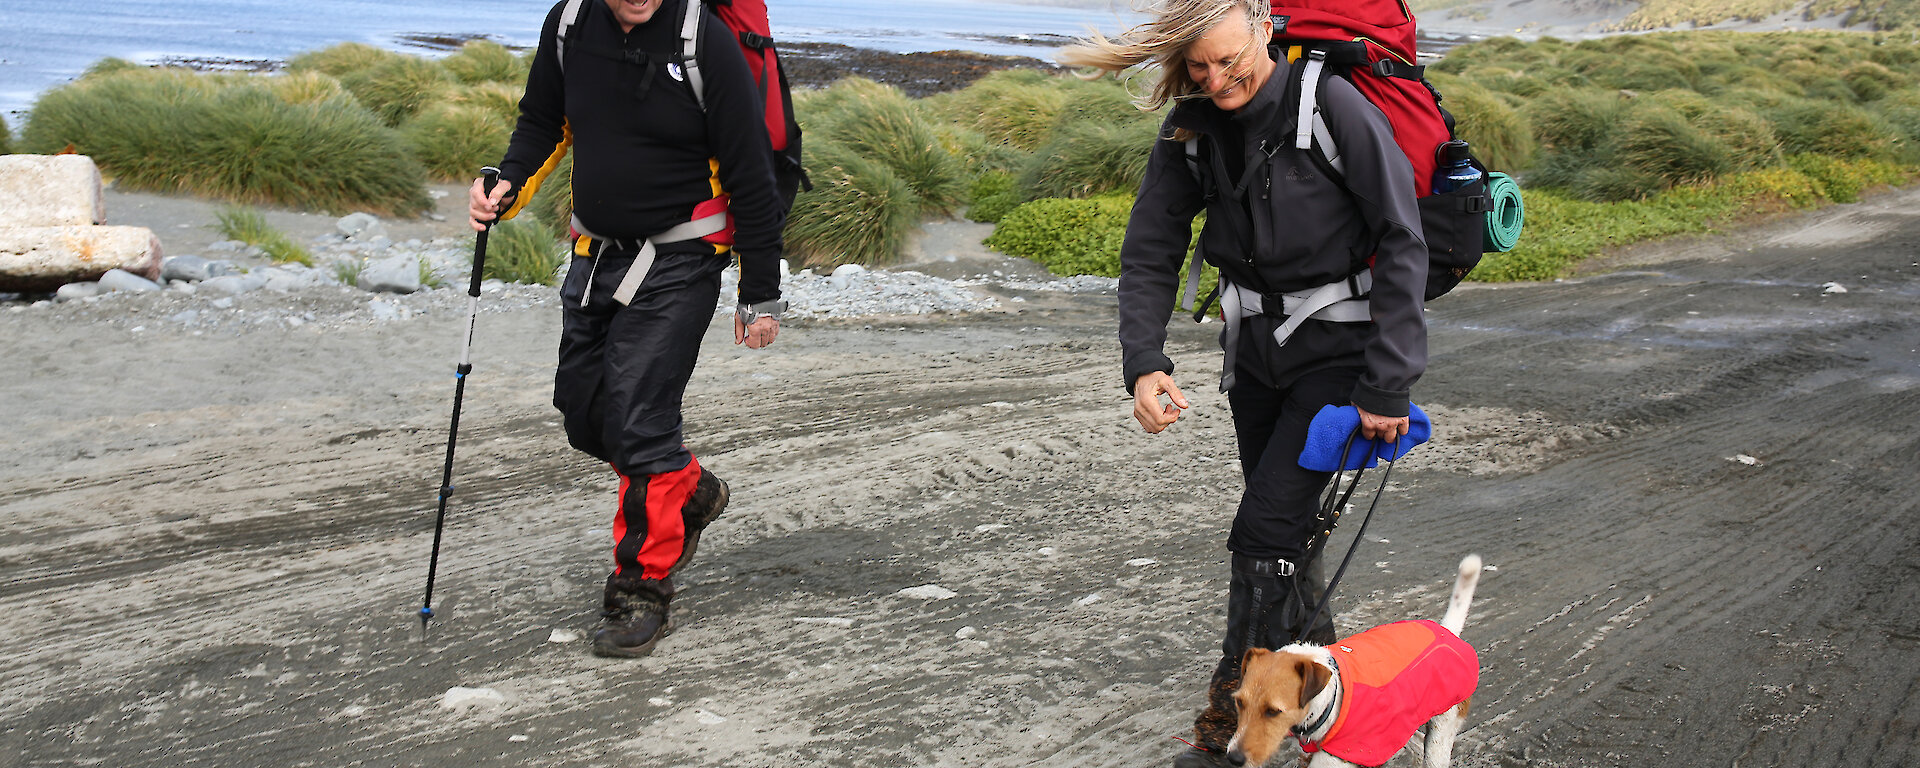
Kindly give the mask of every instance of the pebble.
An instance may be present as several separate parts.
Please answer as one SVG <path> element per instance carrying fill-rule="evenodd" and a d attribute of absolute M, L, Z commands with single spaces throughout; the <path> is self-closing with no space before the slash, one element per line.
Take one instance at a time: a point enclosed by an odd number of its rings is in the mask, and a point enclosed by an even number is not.
<path fill-rule="evenodd" d="M 98 283 L 99 288 L 109 291 L 118 291 L 134 293 L 144 293 L 161 291 L 162 287 L 158 284 L 141 276 L 118 269 L 107 270 Z"/>
<path fill-rule="evenodd" d="M 443 696 L 440 703 L 442 707 L 452 709 L 463 709 L 477 707 L 488 707 L 504 704 L 505 697 L 495 689 L 487 688 L 471 688 L 455 686 L 448 689 Z"/>
<path fill-rule="evenodd" d="M 928 584 L 899 590 L 898 594 L 904 596 L 924 599 L 943 600 L 957 596 L 956 592 L 934 584 Z"/>

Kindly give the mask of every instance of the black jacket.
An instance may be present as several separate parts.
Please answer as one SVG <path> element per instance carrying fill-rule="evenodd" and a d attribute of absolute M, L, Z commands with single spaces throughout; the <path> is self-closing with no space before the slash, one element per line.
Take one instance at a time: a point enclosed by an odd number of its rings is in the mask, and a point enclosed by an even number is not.
<path fill-rule="evenodd" d="M 1321 90 L 1322 113 L 1345 161 L 1344 185 L 1332 178 L 1317 157 L 1293 147 L 1297 77 L 1282 60 L 1254 98 L 1237 112 L 1227 113 L 1203 98 L 1181 102 L 1172 111 L 1152 152 L 1122 247 L 1119 304 L 1124 376 L 1128 389 L 1144 373 L 1174 369 L 1163 349 L 1194 216 L 1204 208 L 1208 215 L 1199 248 L 1228 281 L 1262 293 L 1308 290 L 1366 269 L 1367 256 L 1374 256 L 1370 324 L 1307 320 L 1281 348 L 1270 335 L 1284 318 L 1273 316 L 1249 317 L 1241 332 L 1235 373 L 1271 387 L 1285 387 L 1302 373 L 1331 367 L 1364 366 L 1351 400 L 1370 412 L 1385 416 L 1406 416 L 1412 387 L 1426 364 L 1426 332 L 1422 313 L 1427 264 L 1410 164 L 1395 143 L 1388 119 L 1344 78 L 1330 77 Z M 1214 193 L 1211 199 L 1188 167 L 1185 144 L 1168 138 L 1177 127 L 1200 134 L 1205 178 Z"/>
<path fill-rule="evenodd" d="M 522 112 L 501 168 L 503 178 L 524 191 L 527 180 L 541 180 L 571 144 L 574 154 L 572 189 L 576 214 L 587 229 L 609 238 L 636 239 L 652 236 L 691 219 L 694 205 L 728 192 L 736 231 L 734 248 L 741 260 L 740 301 L 752 303 L 778 299 L 784 213 L 775 191 L 772 154 L 763 119 L 764 102 L 730 30 L 708 11 L 698 52 L 706 97 L 706 115 L 671 58 L 679 52 L 678 27 L 682 3 L 700 0 L 664 0 L 651 19 L 625 34 L 602 0 L 586 0 L 584 13 L 566 49 L 567 62 L 562 70 L 553 44 L 565 2 L 557 3 L 547 16 L 520 106 Z M 624 52 L 634 61 L 615 60 Z"/>

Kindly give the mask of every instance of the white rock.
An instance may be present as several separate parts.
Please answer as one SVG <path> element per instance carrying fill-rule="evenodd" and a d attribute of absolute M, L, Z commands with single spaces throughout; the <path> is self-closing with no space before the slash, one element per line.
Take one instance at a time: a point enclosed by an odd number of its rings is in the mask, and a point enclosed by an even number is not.
<path fill-rule="evenodd" d="M 843 628 L 850 627 L 854 624 L 854 619 L 850 618 L 836 617 L 797 617 L 793 620 L 797 623 L 829 625 Z"/>
<path fill-rule="evenodd" d="M 149 229 L 141 227 L 96 226 L 64 226 L 60 227 L 0 227 L 0 292 L 52 290 L 66 283 L 96 279 L 111 269 L 120 269 L 151 280 L 158 278 L 162 253 L 160 243 Z"/>
<path fill-rule="evenodd" d="M 516 743 L 528 742 L 529 738 L 526 734 L 517 734 L 509 737 L 509 742 Z"/>
<path fill-rule="evenodd" d="M 1081 607 L 1085 607 L 1101 600 L 1101 595 L 1097 593 L 1093 593 L 1074 601 L 1074 605 Z"/>
<path fill-rule="evenodd" d="M 476 707 L 489 707 L 504 704 L 505 698 L 500 692 L 491 688 L 471 688 L 455 686 L 448 689 L 443 696 L 440 703 L 443 708 L 460 709 Z"/>
<path fill-rule="evenodd" d="M 1158 560 L 1151 558 L 1136 558 L 1126 561 L 1125 565 L 1133 567 L 1143 567 L 1157 564 Z"/>
<path fill-rule="evenodd" d="M 409 294 L 416 292 L 421 288 L 419 260 L 412 254 L 398 254 L 371 262 L 359 273 L 358 286 L 367 291 Z"/>
<path fill-rule="evenodd" d="M 92 159 L 83 155 L 0 155 L 0 200 L 6 201 L 0 208 L 0 227 L 56 227 L 97 225 L 106 222 L 100 172 Z"/>
<path fill-rule="evenodd" d="M 1737 454 L 1731 457 L 1726 460 L 1749 466 L 1754 466 L 1761 463 L 1757 458 L 1744 454 Z"/>
<path fill-rule="evenodd" d="M 984 524 L 974 527 L 973 532 L 980 533 L 995 531 L 1011 527 L 1007 524 Z"/>
<path fill-rule="evenodd" d="M 89 281 L 62 284 L 56 291 L 56 298 L 62 301 L 69 301 L 78 299 L 89 298 L 99 295 L 102 291 L 97 282 Z"/>
<path fill-rule="evenodd" d="M 726 722 L 726 718 L 702 709 L 696 709 L 694 715 L 696 720 L 702 724 L 715 725 Z"/>
<path fill-rule="evenodd" d="M 971 626 L 964 626 L 955 632 L 955 638 L 964 640 L 973 637 L 978 634 L 978 630 Z"/>
<path fill-rule="evenodd" d="M 647 702 L 654 706 L 667 706 L 672 704 L 672 700 L 662 697 L 650 697 Z"/>
<path fill-rule="evenodd" d="M 572 630 L 562 629 L 555 629 L 551 631 L 547 641 L 551 643 L 570 644 L 578 641 L 582 638 L 580 633 Z"/>
<path fill-rule="evenodd" d="M 1042 547 L 1036 553 L 1042 556 L 1051 556 L 1056 554 L 1056 549 L 1052 547 Z"/>
<path fill-rule="evenodd" d="M 848 276 L 860 274 L 868 271 L 864 266 L 852 263 L 838 265 L 831 273 L 832 276 Z"/>
<path fill-rule="evenodd" d="M 160 285 L 146 278 L 118 269 L 112 269 L 103 274 L 99 281 L 99 286 L 103 289 L 109 291 L 138 293 L 157 292 L 163 290 Z"/>
<path fill-rule="evenodd" d="M 1847 289 L 1843 286 L 1836 282 L 1828 282 L 1823 285 L 1823 294 L 1842 294 L 1847 293 Z"/>
<path fill-rule="evenodd" d="M 958 593 L 935 584 L 927 584 L 903 589 L 896 593 L 903 596 L 925 599 L 942 600 L 955 597 Z"/>

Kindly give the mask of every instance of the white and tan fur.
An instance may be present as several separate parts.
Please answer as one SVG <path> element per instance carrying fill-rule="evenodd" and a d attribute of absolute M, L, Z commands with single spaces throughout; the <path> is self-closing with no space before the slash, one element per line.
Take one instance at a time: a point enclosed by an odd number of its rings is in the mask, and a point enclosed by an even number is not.
<path fill-rule="evenodd" d="M 1322 739 L 1340 714 L 1338 670 L 1326 648 L 1310 644 L 1292 644 L 1273 652 L 1260 648 L 1249 649 L 1243 663 L 1241 682 L 1234 695 L 1239 711 L 1238 729 L 1227 747 L 1227 761 L 1236 766 L 1262 766 L 1278 751 L 1297 724 L 1313 722 L 1320 725 L 1304 735 L 1310 742 Z M 1470 699 L 1429 720 L 1424 746 L 1425 768 L 1447 768 L 1450 764 L 1452 745 L 1468 710 Z M 1462 559 L 1442 626 L 1457 635 L 1461 633 L 1483 564 L 1478 554 Z M 1322 751 L 1314 753 L 1308 768 L 1345 768 L 1354 764 Z"/>

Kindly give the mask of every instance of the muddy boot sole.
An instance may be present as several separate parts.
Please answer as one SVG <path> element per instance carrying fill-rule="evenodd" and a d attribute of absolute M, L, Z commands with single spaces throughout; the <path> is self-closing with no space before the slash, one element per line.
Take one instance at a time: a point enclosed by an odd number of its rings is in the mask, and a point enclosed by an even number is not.
<path fill-rule="evenodd" d="M 690 526 L 685 529 L 682 554 L 672 567 L 670 572 L 677 572 L 691 561 L 695 554 L 704 529 L 720 516 L 725 509 L 730 499 L 730 490 L 726 481 L 715 476 L 715 480 L 719 487 L 715 501 L 705 518 L 697 528 Z"/>
<path fill-rule="evenodd" d="M 639 658 L 649 656 L 659 642 L 671 634 L 675 627 L 669 616 L 658 632 L 646 643 L 636 646 L 620 646 L 613 643 L 611 639 L 616 632 L 612 629 L 603 629 L 597 632 L 594 638 L 592 653 L 596 656 L 612 658 Z"/>

